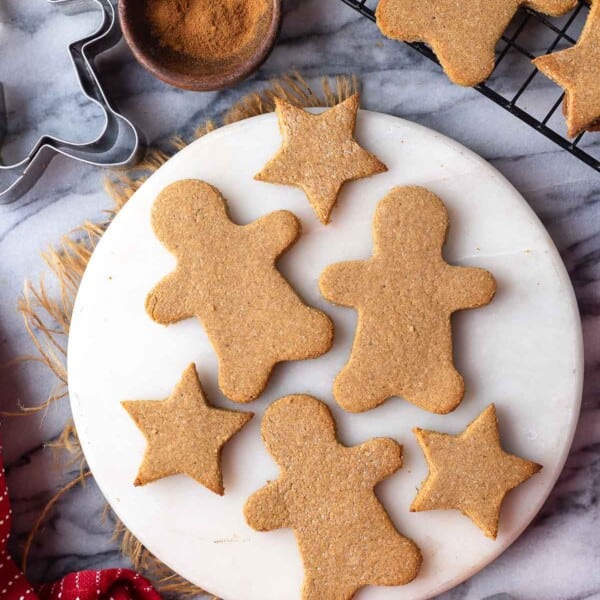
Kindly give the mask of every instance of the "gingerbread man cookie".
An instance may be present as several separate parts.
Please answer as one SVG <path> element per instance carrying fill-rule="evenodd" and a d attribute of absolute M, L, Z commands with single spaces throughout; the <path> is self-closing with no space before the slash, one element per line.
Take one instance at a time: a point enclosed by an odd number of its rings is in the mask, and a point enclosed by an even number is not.
<path fill-rule="evenodd" d="M 386 166 L 373 155 L 361 147 L 353 137 L 359 103 L 359 95 L 355 94 L 343 102 L 320 114 L 312 114 L 277 98 L 275 100 L 280 129 L 283 137 L 283 144 L 277 155 L 255 176 L 257 180 L 300 187 L 305 192 L 314 211 L 323 224 L 327 224 L 342 186 L 346 182 L 386 171 Z"/>
<path fill-rule="evenodd" d="M 410 42 L 424 42 L 431 46 L 448 77 L 455 83 L 465 86 L 474 86 L 486 80 L 493 70 L 495 61 L 495 48 L 503 33 L 521 5 L 554 16 L 562 15 L 576 6 L 578 0 L 471 0 L 462 3 L 455 0 L 380 0 L 376 10 L 377 24 L 384 35 L 390 38 Z"/>
<path fill-rule="evenodd" d="M 374 408 L 392 396 L 401 396 L 410 402 L 429 411 L 442 414 L 452 411 L 461 402 L 464 392 L 464 381 L 453 365 L 451 327 L 451 314 L 458 310 L 483 306 L 492 300 L 496 287 L 492 275 L 483 269 L 451 266 L 443 260 L 442 250 L 448 227 L 448 214 L 442 202 L 434 193 L 419 187 L 400 187 L 392 190 L 377 206 L 373 225 L 374 255 L 370 260 L 339 263 L 327 268 L 320 277 L 320 288 L 323 295 L 332 302 L 358 309 L 358 324 L 350 359 L 334 382 L 334 397 L 341 406 L 350 412 L 361 412 Z"/>
<path fill-rule="evenodd" d="M 207 183 L 196 180 L 183 180 L 170 185 L 157 197 L 152 210 L 152 225 L 156 235 L 177 260 L 177 267 L 150 292 L 146 300 L 146 309 L 151 318 L 160 324 L 169 324 L 196 316 L 202 323 L 216 351 L 219 361 L 219 383 L 224 395 L 237 402 L 248 402 L 255 399 L 265 387 L 273 367 L 278 362 L 316 357 L 328 351 L 332 343 L 333 329 L 331 321 L 324 313 L 305 305 L 276 268 L 277 258 L 295 242 L 300 232 L 300 223 L 292 213 L 285 211 L 271 213 L 248 225 L 240 226 L 229 220 L 225 201 L 218 191 Z"/>
<path fill-rule="evenodd" d="M 576 45 L 565 50 L 537 58 L 533 61 L 536 67 L 549 78 L 565 89 L 565 96 L 563 105 L 567 123 L 568 135 L 573 137 L 585 130 L 598 130 L 600 123 L 600 1 L 595 0 L 592 4 L 585 26 Z"/>
<path fill-rule="evenodd" d="M 398 533 L 373 490 L 375 485 L 401 467 L 403 449 L 392 439 L 377 438 L 354 447 L 343 446 L 337 441 L 335 423 L 326 405 L 312 397 L 299 395 L 282 398 L 267 409 L 262 424 L 262 434 L 266 447 L 281 468 L 281 475 L 250 497 L 243 510 L 249 525 L 259 531 L 287 528 L 293 528 L 306 570 L 302 595 L 302 600 L 349 600 L 361 586 L 371 585 L 392 586 L 406 584 L 418 574 L 422 558 L 418 547 L 410 540 Z"/>

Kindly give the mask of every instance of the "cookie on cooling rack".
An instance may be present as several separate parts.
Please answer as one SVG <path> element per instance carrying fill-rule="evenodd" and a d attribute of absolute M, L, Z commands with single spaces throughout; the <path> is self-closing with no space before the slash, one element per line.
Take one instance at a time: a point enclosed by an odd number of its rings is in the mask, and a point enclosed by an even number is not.
<path fill-rule="evenodd" d="M 474 86 L 486 80 L 493 70 L 495 62 L 495 47 L 520 6 L 525 6 L 549 15 L 556 16 L 563 14 L 575 7 L 578 0 L 472 0 L 468 2 L 458 2 L 454 0 L 380 0 L 376 10 L 377 24 L 384 35 L 393 39 L 409 42 L 423 42 L 431 46 L 448 77 L 455 83 L 465 86 Z"/>
<path fill-rule="evenodd" d="M 592 130 L 597 131 L 600 127 L 600 2 L 594 2 L 592 6 L 582 33 L 576 45 L 565 50 L 537 58 L 533 62 L 539 70 L 565 90 L 564 102 L 563 106 L 567 124 L 567 132 L 570 137 L 574 137 L 585 130 Z"/>

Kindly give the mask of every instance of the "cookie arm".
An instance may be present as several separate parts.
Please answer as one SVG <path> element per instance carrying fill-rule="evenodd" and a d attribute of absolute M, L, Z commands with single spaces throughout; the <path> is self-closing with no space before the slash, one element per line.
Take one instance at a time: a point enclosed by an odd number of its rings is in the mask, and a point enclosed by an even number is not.
<path fill-rule="evenodd" d="M 244 507 L 244 515 L 249 526 L 258 531 L 268 531 L 288 527 L 288 517 L 286 504 L 280 493 L 278 482 L 274 481 L 269 483 L 265 486 L 250 496 Z"/>
<path fill-rule="evenodd" d="M 356 467 L 367 474 L 366 477 L 371 480 L 374 484 L 389 476 L 402 467 L 402 446 L 392 439 L 388 438 L 376 438 L 350 449 L 354 455 Z"/>
<path fill-rule="evenodd" d="M 155 322 L 166 325 L 174 323 L 193 316 L 193 312 L 188 305 L 189 289 L 190 281 L 186 283 L 183 279 L 177 272 L 173 272 L 160 281 L 149 293 L 146 299 L 145 304 L 146 312 Z"/>
<path fill-rule="evenodd" d="M 257 252 L 266 253 L 273 259 L 279 256 L 286 250 L 295 243 L 299 236 L 301 231 L 301 226 L 299 221 L 295 215 L 289 211 L 281 210 L 266 215 L 243 228 L 247 235 L 247 241 L 257 249 Z"/>
<path fill-rule="evenodd" d="M 496 289 L 496 283 L 494 278 L 491 273 L 481 268 L 465 267 L 449 267 L 447 286 L 452 289 L 451 302 L 451 310 L 458 310 L 470 308 L 477 308 L 486 305 L 493 299 Z"/>
<path fill-rule="evenodd" d="M 362 292 L 365 263 L 360 261 L 350 261 L 331 265 L 324 270 L 319 279 L 319 287 L 322 295 L 328 300 L 336 304 L 354 307 L 362 296 Z"/>

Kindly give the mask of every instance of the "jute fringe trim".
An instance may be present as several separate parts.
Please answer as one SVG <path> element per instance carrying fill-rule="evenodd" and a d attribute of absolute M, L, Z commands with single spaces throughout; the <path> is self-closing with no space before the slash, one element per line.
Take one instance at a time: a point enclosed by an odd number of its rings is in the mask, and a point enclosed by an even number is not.
<path fill-rule="evenodd" d="M 106 182 L 106 190 L 115 205 L 106 213 L 106 219 L 99 223 L 88 222 L 63 237 L 57 248 L 51 249 L 43 254 L 44 261 L 59 286 L 58 298 L 51 294 L 43 278 L 35 285 L 27 281 L 18 308 L 36 351 L 33 355 L 19 358 L 4 366 L 12 366 L 24 361 L 36 361 L 50 369 L 57 382 L 46 400 L 34 407 L 21 407 L 21 412 L 0 414 L 0 416 L 22 416 L 46 410 L 54 403 L 68 395 L 68 382 L 66 364 L 66 345 L 74 302 L 81 279 L 94 249 L 112 219 L 149 176 L 167 161 L 176 152 L 192 141 L 218 128 L 214 122 L 208 121 L 199 127 L 190 141 L 175 136 L 172 141 L 173 152 L 152 149 L 143 161 L 132 170 L 114 172 Z M 270 84 L 265 90 L 250 94 L 242 99 L 225 114 L 222 120 L 223 125 L 273 111 L 275 98 L 283 99 L 299 107 L 330 107 L 346 99 L 358 90 L 356 77 L 337 77 L 331 82 L 326 78 L 322 79 L 320 89 L 316 92 L 299 74 L 295 73 Z M 142 545 L 116 516 L 112 515 L 114 523 L 114 539 L 119 541 L 121 552 L 131 561 L 133 568 L 148 578 L 161 593 L 190 598 L 204 592 L 169 569 Z M 26 571 L 30 551 L 37 534 L 56 503 L 74 487 L 84 484 L 91 475 L 82 452 L 74 425 L 71 421 L 65 427 L 61 435 L 47 446 L 59 450 L 66 451 L 71 455 L 70 466 L 79 462 L 79 474 L 56 493 L 48 502 L 36 520 L 23 548 L 22 567 Z M 110 514 L 110 507 L 106 505 L 105 516 Z"/>

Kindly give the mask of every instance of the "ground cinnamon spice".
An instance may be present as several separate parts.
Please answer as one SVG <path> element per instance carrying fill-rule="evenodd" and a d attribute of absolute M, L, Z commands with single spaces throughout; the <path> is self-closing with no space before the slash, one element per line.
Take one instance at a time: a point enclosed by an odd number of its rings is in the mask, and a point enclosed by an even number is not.
<path fill-rule="evenodd" d="M 259 23 L 263 20 L 268 8 L 268 0 L 146 0 L 146 18 L 150 24 L 152 36 L 156 38 L 160 44 L 181 53 L 197 59 L 226 58 L 236 53 L 255 38 L 258 32 Z"/>

